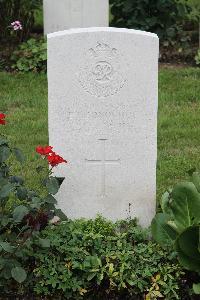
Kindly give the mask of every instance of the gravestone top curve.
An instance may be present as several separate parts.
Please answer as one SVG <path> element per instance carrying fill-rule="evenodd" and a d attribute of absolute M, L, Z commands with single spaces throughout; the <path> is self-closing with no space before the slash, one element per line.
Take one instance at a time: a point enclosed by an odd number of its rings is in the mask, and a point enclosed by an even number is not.
<path fill-rule="evenodd" d="M 106 27 L 91 27 L 87 28 L 73 28 L 66 30 L 50 33 L 46 36 L 49 38 L 54 38 L 54 37 L 67 35 L 79 33 L 84 33 L 101 32 L 112 32 L 133 34 L 146 36 L 153 37 L 158 39 L 158 36 L 154 33 L 144 31 L 140 30 L 130 29 L 124 28 Z"/>

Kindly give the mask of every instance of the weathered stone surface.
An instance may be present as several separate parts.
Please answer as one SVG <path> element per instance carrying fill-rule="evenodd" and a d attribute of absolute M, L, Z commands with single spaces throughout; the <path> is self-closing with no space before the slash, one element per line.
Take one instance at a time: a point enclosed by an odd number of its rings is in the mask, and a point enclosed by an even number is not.
<path fill-rule="evenodd" d="M 143 226 L 148 226 L 155 212 L 156 179 L 157 127 L 157 85 L 158 63 L 158 39 L 156 35 L 140 31 L 110 28 L 90 28 L 88 29 L 75 29 L 48 35 L 48 75 L 49 97 L 49 131 L 50 143 L 65 159 L 69 160 L 69 164 L 58 167 L 56 173 L 66 178 L 57 197 L 59 205 L 70 218 L 95 217 L 98 213 L 112 220 L 123 219 L 130 217 L 137 217 Z"/>
<path fill-rule="evenodd" d="M 79 28 L 96 26 L 100 27 L 109 26 L 109 0 L 43 0 L 44 22 L 44 34 L 65 30 L 71 28 Z"/>

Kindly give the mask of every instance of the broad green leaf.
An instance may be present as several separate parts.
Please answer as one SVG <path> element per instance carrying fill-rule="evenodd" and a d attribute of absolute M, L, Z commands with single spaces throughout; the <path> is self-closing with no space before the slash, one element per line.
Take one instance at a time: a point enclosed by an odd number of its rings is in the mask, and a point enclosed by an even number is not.
<path fill-rule="evenodd" d="M 58 191 L 60 186 L 59 185 L 58 181 L 55 177 L 51 177 L 47 179 L 46 182 L 46 186 L 49 193 L 55 195 Z"/>
<path fill-rule="evenodd" d="M 191 179 L 195 186 L 199 193 L 200 191 L 200 176 L 198 172 L 193 172 L 192 177 L 191 175 Z"/>
<path fill-rule="evenodd" d="M 7 144 L 8 142 L 6 138 L 0 138 L 0 146 L 3 145 Z"/>
<path fill-rule="evenodd" d="M 44 202 L 51 204 L 57 204 L 57 200 L 50 194 L 48 196 L 44 198 Z"/>
<path fill-rule="evenodd" d="M 176 248 L 177 250 L 180 263 L 186 268 L 190 270 L 198 271 L 199 273 L 200 269 L 200 262 L 199 241 L 199 226 L 194 226 L 188 228 L 183 232 L 180 234 L 176 241 Z"/>
<path fill-rule="evenodd" d="M 169 192 L 165 192 L 162 197 L 161 200 L 161 205 L 162 211 L 166 214 L 171 216 L 172 215 L 172 211 L 171 210 L 169 200 L 170 202 L 170 194 Z"/>
<path fill-rule="evenodd" d="M 193 284 L 193 290 L 196 295 L 199 295 L 200 293 L 200 283 L 196 284 Z"/>
<path fill-rule="evenodd" d="M 28 196 L 29 200 L 30 200 L 35 197 L 37 197 L 37 193 L 35 191 L 29 190 L 28 192 Z"/>
<path fill-rule="evenodd" d="M 47 210 L 51 211 L 55 210 L 55 205 L 50 203 L 46 203 L 45 205 L 46 209 L 49 209 Z"/>
<path fill-rule="evenodd" d="M 13 278 L 19 283 L 21 283 L 25 281 L 27 277 L 27 274 L 25 270 L 21 267 L 16 267 L 12 269 L 11 272 Z"/>
<path fill-rule="evenodd" d="M 63 213 L 61 209 L 56 209 L 55 212 L 56 217 L 57 216 L 63 221 L 68 219 L 66 215 Z"/>
<path fill-rule="evenodd" d="M 28 195 L 27 189 L 24 187 L 18 187 L 17 190 L 17 196 L 20 201 L 21 199 L 21 201 L 26 199 Z"/>
<path fill-rule="evenodd" d="M 178 254 L 178 259 L 180 263 L 184 268 L 188 270 L 193 271 L 199 272 L 199 270 L 198 261 L 195 260 L 188 256 L 182 251 L 181 250 L 178 243 L 176 243 L 176 250 Z"/>
<path fill-rule="evenodd" d="M 0 221 L 2 226 L 4 227 L 7 226 L 10 221 L 10 219 L 5 215 L 1 217 L 0 216 Z"/>
<path fill-rule="evenodd" d="M 16 148 L 13 148 L 13 154 L 14 154 L 16 158 L 21 164 L 24 163 L 25 159 L 25 157 L 23 153 L 20 149 Z"/>
<path fill-rule="evenodd" d="M 15 248 L 9 243 L 8 242 L 4 242 L 0 241 L 0 246 L 4 251 L 9 253 L 13 253 Z"/>
<path fill-rule="evenodd" d="M 199 226 L 194 226 L 196 227 L 191 227 L 187 228 L 184 232 L 181 233 L 177 239 L 177 243 L 178 243 L 181 250 L 182 251 L 188 256 L 197 260 L 199 260 L 199 264 L 200 262 L 200 253 L 198 249 L 199 249 Z"/>
<path fill-rule="evenodd" d="M 0 191 L 0 199 L 4 199 L 4 198 L 8 197 L 11 192 L 14 191 L 15 187 L 14 184 L 13 184 L 9 182 L 10 183 L 8 183 L 2 187 L 2 189 Z"/>
<path fill-rule="evenodd" d="M 42 203 L 40 198 L 35 197 L 33 198 L 32 199 L 32 200 L 30 204 L 31 208 L 34 208 L 39 209 L 40 208 Z"/>
<path fill-rule="evenodd" d="M 170 221 L 170 217 L 164 214 L 160 213 L 158 213 L 154 218 L 152 221 L 151 225 L 151 229 L 153 237 L 161 246 L 166 247 L 170 245 L 173 245 L 177 236 L 177 234 L 175 230 L 168 224 L 168 221 Z"/>
<path fill-rule="evenodd" d="M 13 214 L 13 218 L 16 223 L 21 222 L 24 217 L 25 216 L 27 215 L 29 211 L 28 208 L 22 205 L 21 205 L 19 206 L 18 206 L 14 209 Z"/>
<path fill-rule="evenodd" d="M 172 192 L 171 198 L 171 202 L 170 206 L 172 210 L 174 218 L 174 222 L 175 222 L 179 232 L 181 232 L 186 228 L 194 224 L 199 224 L 200 220 L 200 195 L 197 190 L 195 186 L 192 182 L 185 182 L 187 183 L 183 183 L 176 185 Z"/>
<path fill-rule="evenodd" d="M 49 248 L 50 246 L 50 240 L 46 239 L 39 238 L 39 243 L 41 246 L 41 247 L 45 248 Z"/>
<path fill-rule="evenodd" d="M 0 163 L 2 163 L 6 161 L 9 157 L 11 153 L 11 152 L 9 148 L 9 147 L 2 145 L 4 146 L 0 146 Z"/>
<path fill-rule="evenodd" d="M 57 180 L 59 184 L 60 187 L 65 179 L 65 177 L 56 177 Z"/>
<path fill-rule="evenodd" d="M 1 277 L 5 277 L 3 278 L 7 280 L 11 278 L 11 271 L 9 267 L 8 269 L 7 265 L 2 271 L 1 273 Z"/>
<path fill-rule="evenodd" d="M 25 180 L 21 177 L 17 176 L 13 176 L 10 178 L 10 182 L 13 183 L 15 183 L 19 185 L 23 185 L 24 181 Z"/>
<path fill-rule="evenodd" d="M 170 221 L 167 222 L 168 225 L 172 228 L 178 233 L 178 229 L 175 222 L 170 220 Z"/>

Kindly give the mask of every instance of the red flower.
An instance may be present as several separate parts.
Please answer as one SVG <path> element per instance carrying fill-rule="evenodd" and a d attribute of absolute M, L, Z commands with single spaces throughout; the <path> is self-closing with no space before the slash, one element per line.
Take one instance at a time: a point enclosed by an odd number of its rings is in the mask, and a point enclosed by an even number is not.
<path fill-rule="evenodd" d="M 52 146 L 48 146 L 42 147 L 43 146 L 39 146 L 36 148 L 36 152 L 43 156 L 45 156 L 51 166 L 54 167 L 61 163 L 67 163 L 67 161 L 65 160 L 60 156 L 51 150 L 54 148 Z"/>
<path fill-rule="evenodd" d="M 0 125 L 5 125 L 6 124 L 5 117 L 6 119 L 6 115 L 2 113 L 0 113 Z"/>
<path fill-rule="evenodd" d="M 47 159 L 49 163 L 52 167 L 54 167 L 61 163 L 67 163 L 67 161 L 65 160 L 60 156 L 53 152 L 47 156 Z"/>
<path fill-rule="evenodd" d="M 48 155 L 51 153 L 53 153 L 52 149 L 54 148 L 50 146 L 41 147 L 43 146 L 39 146 L 36 148 L 36 152 L 40 154 L 41 155 L 47 156 Z"/>

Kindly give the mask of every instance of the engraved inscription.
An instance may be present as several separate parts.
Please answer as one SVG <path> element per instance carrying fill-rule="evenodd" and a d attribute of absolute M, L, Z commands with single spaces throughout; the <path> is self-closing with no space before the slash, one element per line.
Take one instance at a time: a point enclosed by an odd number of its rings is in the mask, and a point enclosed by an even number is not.
<path fill-rule="evenodd" d="M 78 74 L 77 75 L 79 81 L 84 90 L 89 93 L 97 97 L 107 97 L 116 94 L 124 85 L 126 81 L 126 76 L 125 67 L 123 64 L 123 71 L 122 68 L 122 56 L 119 51 L 115 48 L 113 48 L 107 44 L 100 42 L 98 42 L 96 46 L 88 50 L 85 55 L 85 61 Z"/>
<path fill-rule="evenodd" d="M 85 161 L 90 164 L 97 165 L 101 166 L 101 197 L 106 197 L 106 165 L 115 165 L 120 163 L 120 159 L 114 160 L 107 160 L 106 157 L 106 139 L 99 139 L 100 142 L 101 140 L 102 152 L 102 159 L 100 160 L 90 160 L 86 159 Z"/>
<path fill-rule="evenodd" d="M 92 126 L 89 124 L 96 124 L 100 121 L 102 125 L 103 126 L 107 128 L 123 128 L 122 130 L 125 132 L 135 130 L 136 126 L 136 115 L 135 111 L 130 111 L 132 110 L 125 111 L 123 106 L 119 108 L 114 110 L 108 111 L 110 110 L 102 111 L 83 111 L 78 110 L 74 111 L 73 109 L 67 112 L 66 111 L 65 117 L 67 124 L 67 128 L 72 128 L 75 130 L 81 130 L 84 126 L 88 127 Z"/>

